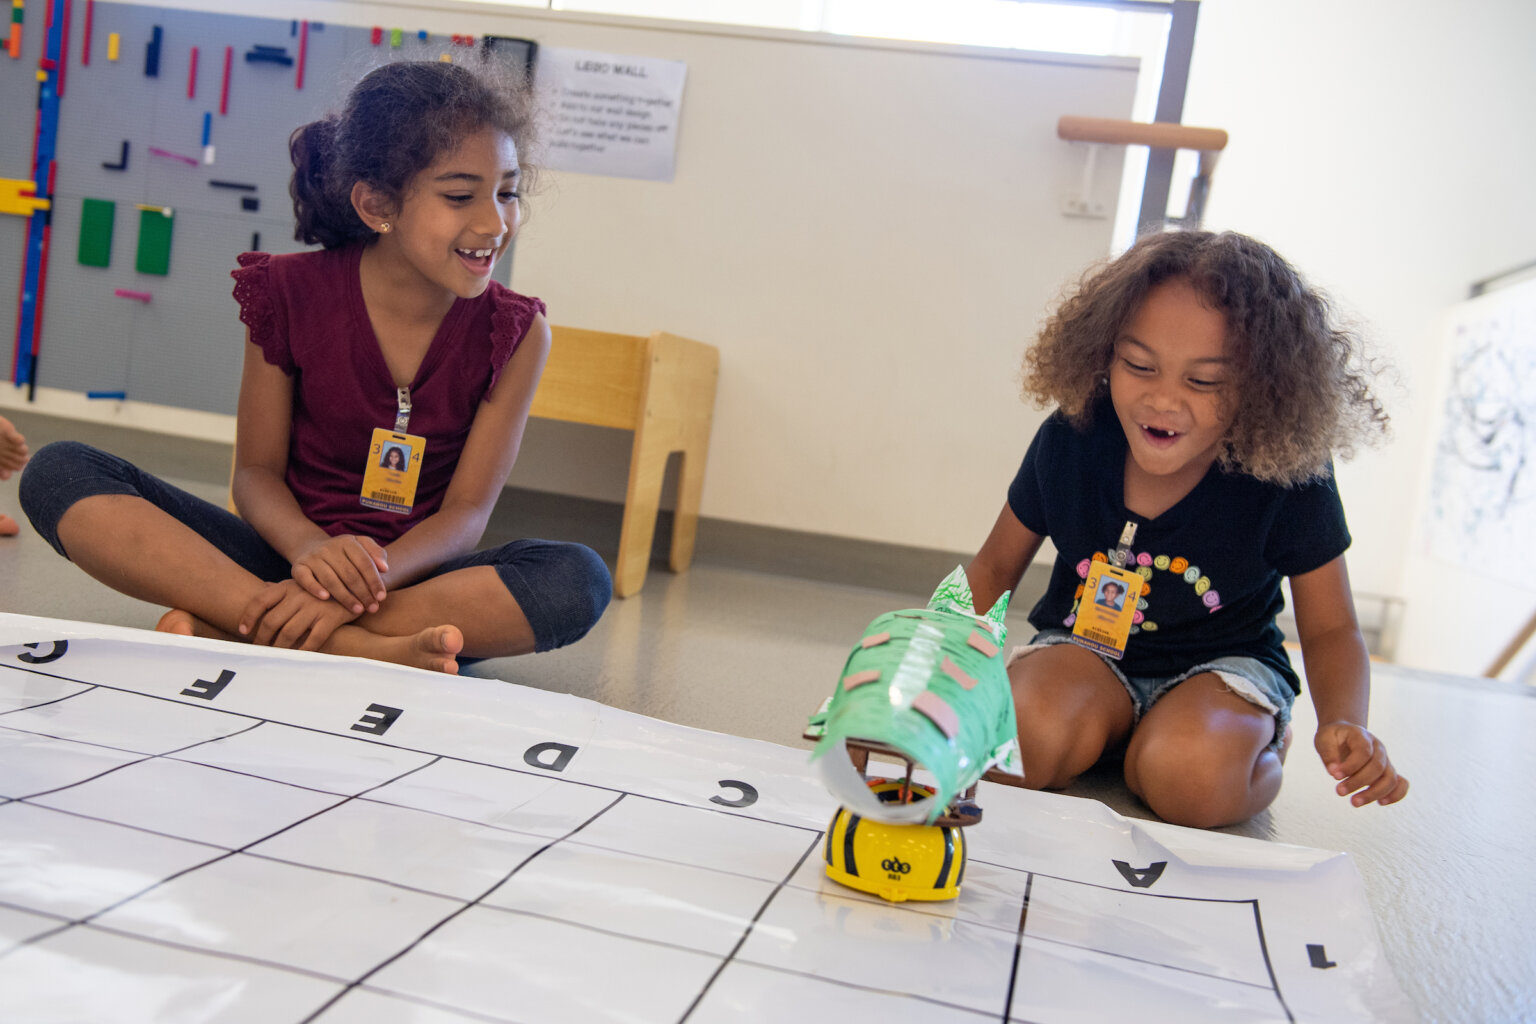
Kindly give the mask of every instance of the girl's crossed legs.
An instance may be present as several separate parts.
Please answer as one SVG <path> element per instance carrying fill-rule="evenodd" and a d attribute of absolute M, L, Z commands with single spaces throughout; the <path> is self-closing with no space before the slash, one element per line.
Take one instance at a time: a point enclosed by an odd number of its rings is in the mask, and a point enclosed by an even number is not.
<path fill-rule="evenodd" d="M 1230 672 L 1222 662 L 1166 681 L 1160 688 L 1148 688 L 1142 680 L 1126 681 L 1093 651 L 1064 641 L 1065 634 L 1047 634 L 1010 653 L 1009 673 L 1014 695 L 1026 785 L 1035 788 L 1064 788 L 1112 749 L 1125 744 L 1124 775 L 1127 786 L 1166 822 L 1197 827 L 1215 827 L 1243 821 L 1267 807 L 1279 792 L 1290 704 L 1283 694 L 1266 692 L 1286 685 L 1277 678 L 1259 686 Z"/>
<path fill-rule="evenodd" d="M 78 443 L 62 442 L 37 452 L 22 479 L 21 503 L 40 534 L 87 573 L 125 594 L 175 609 L 161 620 L 161 629 L 237 639 L 241 611 L 271 583 L 289 579 L 290 566 L 249 524 L 226 510 L 172 486 L 118 458 Z M 585 633 L 605 609 L 611 589 L 607 571 L 596 554 L 581 545 L 529 540 L 470 554 L 444 564 L 434 576 L 392 591 L 378 612 L 337 628 L 321 649 L 329 653 L 366 657 L 448 672 L 457 671 L 459 656 L 481 658 L 544 650 L 572 642 Z"/>

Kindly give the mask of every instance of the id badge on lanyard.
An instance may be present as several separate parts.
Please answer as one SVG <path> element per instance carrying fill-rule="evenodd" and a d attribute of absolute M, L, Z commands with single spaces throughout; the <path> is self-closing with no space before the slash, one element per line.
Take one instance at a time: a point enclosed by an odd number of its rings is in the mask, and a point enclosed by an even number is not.
<path fill-rule="evenodd" d="M 1119 543 L 1110 561 L 1091 561 L 1072 630 L 1072 641 L 1118 661 L 1124 655 L 1144 581 L 1141 575 L 1125 567 L 1130 547 L 1137 528 L 1135 522 L 1126 522 Z"/>
<path fill-rule="evenodd" d="M 397 413 L 394 429 L 376 428 L 373 432 L 364 470 L 360 501 L 364 506 L 407 515 L 413 508 L 425 446 L 425 437 L 408 434 L 411 403 L 409 387 L 398 387 L 397 392 Z"/>

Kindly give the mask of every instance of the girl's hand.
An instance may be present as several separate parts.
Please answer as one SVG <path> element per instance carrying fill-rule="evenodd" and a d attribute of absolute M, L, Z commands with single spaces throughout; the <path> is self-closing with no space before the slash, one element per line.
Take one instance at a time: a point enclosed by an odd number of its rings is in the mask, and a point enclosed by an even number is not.
<path fill-rule="evenodd" d="M 1381 741 L 1365 728 L 1351 722 L 1337 721 L 1320 726 L 1315 738 L 1315 746 L 1329 774 L 1339 781 L 1335 791 L 1341 796 L 1353 794 L 1351 802 L 1356 808 L 1375 801 L 1384 806 L 1400 801 L 1409 790 L 1409 781 L 1395 770 Z"/>
<path fill-rule="evenodd" d="M 353 613 L 334 601 L 318 598 L 305 591 L 296 581 L 290 579 L 268 585 L 252 599 L 242 611 L 238 628 L 241 635 L 249 637 L 254 644 L 315 651 L 322 647 L 337 627 L 353 621 L 359 613 Z"/>
<path fill-rule="evenodd" d="M 333 600 L 356 616 L 366 611 L 375 613 L 387 593 L 381 574 L 388 571 L 387 555 L 382 547 L 370 538 L 353 535 L 338 535 L 317 543 L 304 551 L 292 564 L 292 577 L 305 591 L 322 601 Z"/>

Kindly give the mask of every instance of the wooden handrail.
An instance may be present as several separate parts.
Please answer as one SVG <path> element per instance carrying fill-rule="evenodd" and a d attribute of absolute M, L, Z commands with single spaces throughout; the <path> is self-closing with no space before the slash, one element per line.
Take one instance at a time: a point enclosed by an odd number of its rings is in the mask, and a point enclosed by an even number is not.
<path fill-rule="evenodd" d="M 1187 149 L 1205 152 L 1219 152 L 1227 146 L 1228 133 L 1222 129 L 1190 126 L 1173 123 L 1148 123 L 1125 120 L 1065 115 L 1058 119 L 1058 137 L 1070 141 L 1150 146 L 1154 148 Z"/>

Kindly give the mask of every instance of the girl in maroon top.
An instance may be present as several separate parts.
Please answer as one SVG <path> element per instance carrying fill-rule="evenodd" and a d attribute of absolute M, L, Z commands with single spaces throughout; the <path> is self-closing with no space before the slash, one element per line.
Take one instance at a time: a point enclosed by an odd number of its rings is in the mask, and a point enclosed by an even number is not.
<path fill-rule="evenodd" d="M 515 460 L 551 338 L 542 303 L 490 281 L 491 270 L 518 230 L 531 122 L 526 90 L 497 82 L 494 67 L 401 61 L 373 71 L 355 87 L 342 114 L 301 127 L 290 138 L 297 239 L 322 249 L 288 255 L 242 254 L 233 289 L 247 330 L 232 490 L 238 516 L 184 493 L 108 454 L 66 441 L 37 452 L 22 483 L 22 502 L 40 533 L 90 574 L 127 594 L 172 607 L 159 622 L 162 630 L 374 658 L 454 673 L 460 660 L 551 649 L 585 635 L 612 595 L 609 573 L 598 555 L 581 545 L 534 540 L 475 550 Z M 392 443 L 407 457 L 404 471 L 393 470 L 383 456 Z"/>

